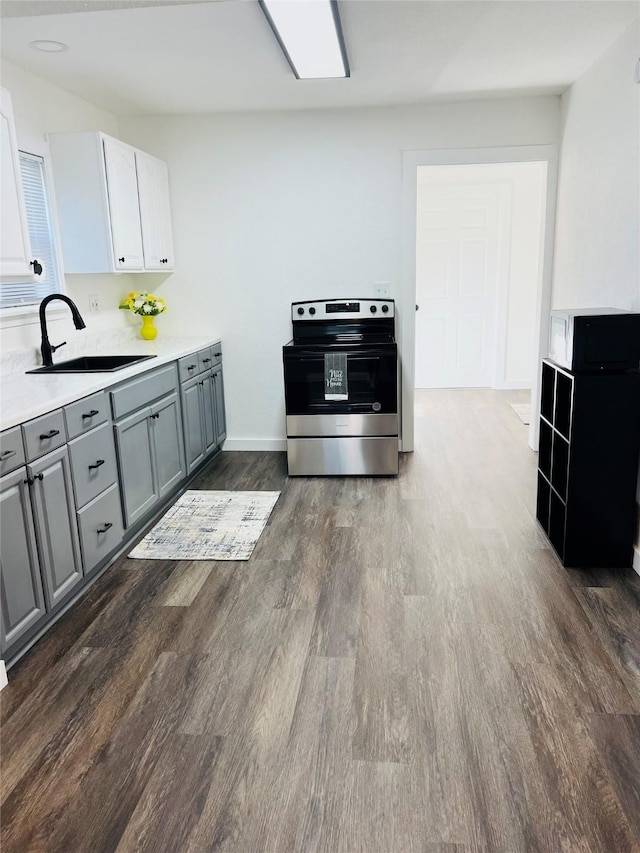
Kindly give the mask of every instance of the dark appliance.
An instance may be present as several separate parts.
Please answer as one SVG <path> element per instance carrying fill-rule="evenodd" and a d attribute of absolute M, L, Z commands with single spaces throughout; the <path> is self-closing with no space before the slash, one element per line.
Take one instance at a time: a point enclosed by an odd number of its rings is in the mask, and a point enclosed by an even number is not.
<path fill-rule="evenodd" d="M 564 368 L 575 373 L 590 372 L 614 372 L 638 368 L 640 361 L 640 314 L 613 308 L 593 308 L 591 309 L 553 310 L 550 316 L 549 356 L 552 361 Z"/>
<path fill-rule="evenodd" d="M 398 361 L 395 337 L 395 303 L 389 299 L 351 299 L 347 300 L 319 300 L 292 303 L 293 340 L 283 347 L 288 466 L 290 475 L 398 475 Z M 329 387 L 332 365 L 340 365 L 338 388 Z"/>

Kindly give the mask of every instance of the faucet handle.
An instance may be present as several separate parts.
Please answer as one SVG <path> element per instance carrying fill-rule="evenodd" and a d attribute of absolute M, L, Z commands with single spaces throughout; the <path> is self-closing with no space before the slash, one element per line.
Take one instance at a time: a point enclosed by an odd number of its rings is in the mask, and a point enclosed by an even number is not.
<path fill-rule="evenodd" d="M 51 349 L 52 353 L 54 352 L 63 346 L 67 344 L 66 340 L 65 342 L 64 340 L 63 342 L 57 345 L 51 345 Z"/>

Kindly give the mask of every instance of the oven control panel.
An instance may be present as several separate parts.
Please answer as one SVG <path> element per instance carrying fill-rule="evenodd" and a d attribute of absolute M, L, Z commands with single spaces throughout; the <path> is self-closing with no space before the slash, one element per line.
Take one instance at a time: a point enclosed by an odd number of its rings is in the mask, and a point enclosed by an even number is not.
<path fill-rule="evenodd" d="M 325 300 L 298 302 L 292 303 L 292 320 L 299 321 L 308 321 L 332 319 L 362 319 L 383 317 L 390 318 L 395 317 L 395 304 L 393 299 L 344 299 L 342 300 Z"/>

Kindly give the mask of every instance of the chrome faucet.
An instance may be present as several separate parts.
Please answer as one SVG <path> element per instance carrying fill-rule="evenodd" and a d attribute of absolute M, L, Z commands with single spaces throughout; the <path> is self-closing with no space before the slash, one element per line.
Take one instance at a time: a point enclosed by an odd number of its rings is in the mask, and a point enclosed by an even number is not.
<path fill-rule="evenodd" d="M 53 362 L 52 357 L 53 352 L 68 343 L 65 341 L 58 345 L 52 345 L 48 339 L 45 313 L 47 305 L 54 300 L 60 300 L 66 303 L 69 307 L 71 311 L 75 328 L 78 330 L 84 329 L 86 325 L 75 303 L 69 298 L 63 294 L 55 293 L 45 297 L 40 304 L 39 313 L 42 340 L 41 345 L 41 352 L 44 366 L 52 366 Z"/>

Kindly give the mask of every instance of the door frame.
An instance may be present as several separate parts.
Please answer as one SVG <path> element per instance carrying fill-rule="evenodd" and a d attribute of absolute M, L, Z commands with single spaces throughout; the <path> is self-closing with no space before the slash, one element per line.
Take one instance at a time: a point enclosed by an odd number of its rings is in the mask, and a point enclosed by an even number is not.
<path fill-rule="evenodd" d="M 504 163 L 547 162 L 547 172 L 541 272 L 536 303 L 535 326 L 538 330 L 531 403 L 531 423 L 529 429 L 529 446 L 537 451 L 538 438 L 539 399 L 541 360 L 548 352 L 548 319 L 551 303 L 558 165 L 558 145 L 533 145 L 496 147 L 475 149 L 443 149 L 403 151 L 402 161 L 401 262 L 401 281 L 400 285 L 401 303 L 404 308 L 399 326 L 397 330 L 401 363 L 401 391 L 402 407 L 401 450 L 407 452 L 414 450 L 415 343 L 416 259 L 417 166 L 474 165 Z"/>

